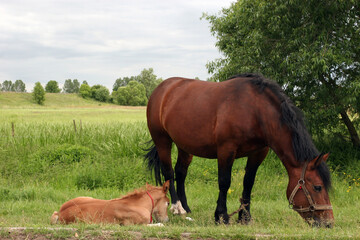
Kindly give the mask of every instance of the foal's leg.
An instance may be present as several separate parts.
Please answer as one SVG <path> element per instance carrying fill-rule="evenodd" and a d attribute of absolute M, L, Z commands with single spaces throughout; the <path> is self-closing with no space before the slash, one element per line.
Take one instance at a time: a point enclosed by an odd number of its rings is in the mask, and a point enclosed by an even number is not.
<path fill-rule="evenodd" d="M 178 148 L 178 157 L 177 162 L 175 167 L 175 171 L 177 187 L 177 193 L 182 205 L 182 206 L 186 211 L 186 212 L 190 213 L 191 211 L 187 203 L 186 195 L 185 190 L 185 179 L 187 175 L 187 171 L 190 164 L 192 160 L 193 155 L 187 153 L 181 149 Z"/>
<path fill-rule="evenodd" d="M 161 169 L 165 179 L 165 181 L 170 180 L 170 185 L 169 190 L 171 198 L 171 201 L 172 205 L 170 209 L 171 210 L 173 214 L 185 214 L 186 212 L 183 208 L 177 194 L 175 190 L 174 181 L 174 171 L 172 166 L 171 155 L 172 142 L 171 139 L 167 138 L 163 138 L 155 142 L 155 139 L 154 141 L 157 148 L 158 153 L 161 163 L 162 167 Z"/>
<path fill-rule="evenodd" d="M 242 209 L 239 213 L 238 221 L 243 224 L 247 224 L 251 221 L 250 208 L 251 192 L 253 187 L 256 174 L 257 170 L 259 166 L 265 158 L 269 150 L 268 146 L 248 156 L 247 164 L 245 170 L 245 174 L 243 182 L 243 191 L 242 195 L 241 204 Z"/>
<path fill-rule="evenodd" d="M 219 195 L 217 203 L 217 207 L 215 213 L 215 223 L 222 223 L 229 224 L 229 217 L 227 213 L 227 207 L 226 203 L 227 199 L 227 193 L 231 183 L 231 173 L 233 162 L 234 162 L 235 152 L 228 148 L 222 148 L 220 151 L 218 148 L 218 177 L 219 191 Z"/>

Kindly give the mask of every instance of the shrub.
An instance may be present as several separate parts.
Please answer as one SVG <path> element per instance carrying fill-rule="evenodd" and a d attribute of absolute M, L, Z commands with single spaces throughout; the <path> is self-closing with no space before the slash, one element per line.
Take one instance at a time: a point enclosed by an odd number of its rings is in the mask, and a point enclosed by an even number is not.
<path fill-rule="evenodd" d="M 46 170 L 50 166 L 62 164 L 70 164 L 81 161 L 86 158 L 90 158 L 94 157 L 96 153 L 92 150 L 88 148 L 83 146 L 67 144 L 64 144 L 59 146 L 50 146 L 46 148 L 40 150 L 29 157 L 28 163 L 26 167 L 26 171 L 35 172 L 41 172 Z"/>
<path fill-rule="evenodd" d="M 33 90 L 33 98 L 36 103 L 42 105 L 44 103 L 45 99 L 45 91 L 40 82 L 36 82 L 35 85 L 34 89 Z"/>
<path fill-rule="evenodd" d="M 58 82 L 54 80 L 50 80 L 46 85 L 45 87 L 45 91 L 49 93 L 59 93 L 61 90 L 58 85 Z"/>
<path fill-rule="evenodd" d="M 143 84 L 134 81 L 130 81 L 126 87 L 120 87 L 117 91 L 115 95 L 116 95 L 116 99 L 118 104 L 121 105 L 138 106 L 145 105 L 147 104 L 146 91 L 146 90 Z"/>
<path fill-rule="evenodd" d="M 102 86 L 101 87 L 95 90 L 94 95 L 95 100 L 102 102 L 104 102 L 108 101 L 109 97 L 110 94 L 108 89 L 106 87 Z"/>
<path fill-rule="evenodd" d="M 82 96 L 84 98 L 91 98 L 91 87 L 87 84 L 82 84 L 80 87 L 79 93 L 81 97 Z"/>

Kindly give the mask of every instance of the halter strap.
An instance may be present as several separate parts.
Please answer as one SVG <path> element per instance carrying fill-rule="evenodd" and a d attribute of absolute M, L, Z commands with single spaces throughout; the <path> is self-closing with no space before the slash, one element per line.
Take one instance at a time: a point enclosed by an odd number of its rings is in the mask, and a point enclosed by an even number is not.
<path fill-rule="evenodd" d="M 146 191 L 147 194 L 150 198 L 152 203 L 152 207 L 150 215 L 150 225 L 153 221 L 152 214 L 153 214 L 154 206 L 154 201 L 152 197 L 148 191 Z"/>
<path fill-rule="evenodd" d="M 329 205 L 319 205 L 314 203 L 310 194 L 305 185 L 305 175 L 308 164 L 308 162 L 305 162 L 305 163 L 302 170 L 301 176 L 297 184 L 291 194 L 289 198 L 289 207 L 294 210 L 298 212 L 313 212 L 319 210 L 331 210 L 333 206 Z M 309 207 L 304 208 L 302 207 L 294 207 L 294 198 L 299 189 L 303 190 L 304 193 L 309 203 Z M 323 155 L 321 155 L 317 158 L 319 158 Z"/>

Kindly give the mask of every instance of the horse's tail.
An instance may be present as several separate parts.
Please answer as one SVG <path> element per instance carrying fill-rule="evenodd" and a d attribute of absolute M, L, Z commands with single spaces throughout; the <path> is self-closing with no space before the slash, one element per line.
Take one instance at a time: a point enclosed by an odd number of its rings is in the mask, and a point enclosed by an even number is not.
<path fill-rule="evenodd" d="M 51 224 L 56 224 L 58 222 L 59 216 L 57 211 L 53 211 L 55 212 L 53 213 L 50 220 Z"/>
<path fill-rule="evenodd" d="M 162 185 L 161 170 L 161 164 L 157 149 L 151 139 L 148 143 L 148 144 L 152 143 L 152 145 L 148 148 L 143 150 L 148 152 L 144 155 L 144 160 L 147 165 L 148 170 L 153 171 L 154 171 L 155 181 L 156 179 L 156 184 L 158 184 Z"/>

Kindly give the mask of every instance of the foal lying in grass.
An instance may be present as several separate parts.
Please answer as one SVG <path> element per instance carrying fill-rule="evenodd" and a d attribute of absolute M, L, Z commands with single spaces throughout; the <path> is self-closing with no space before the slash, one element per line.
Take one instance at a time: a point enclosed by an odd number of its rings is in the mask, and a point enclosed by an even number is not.
<path fill-rule="evenodd" d="M 87 223 L 114 223 L 123 225 L 138 224 L 148 224 L 152 223 L 152 216 L 154 215 L 155 219 L 160 222 L 167 222 L 168 220 L 167 209 L 170 201 L 166 195 L 169 188 L 169 181 L 166 181 L 162 187 L 157 187 L 146 184 L 146 188 L 137 190 L 121 198 L 109 200 L 102 200 L 89 197 L 78 197 L 68 201 L 63 204 L 58 213 L 56 210 L 51 217 L 51 223 L 54 224 L 58 223 L 65 224 L 73 223 L 79 221 Z"/>

